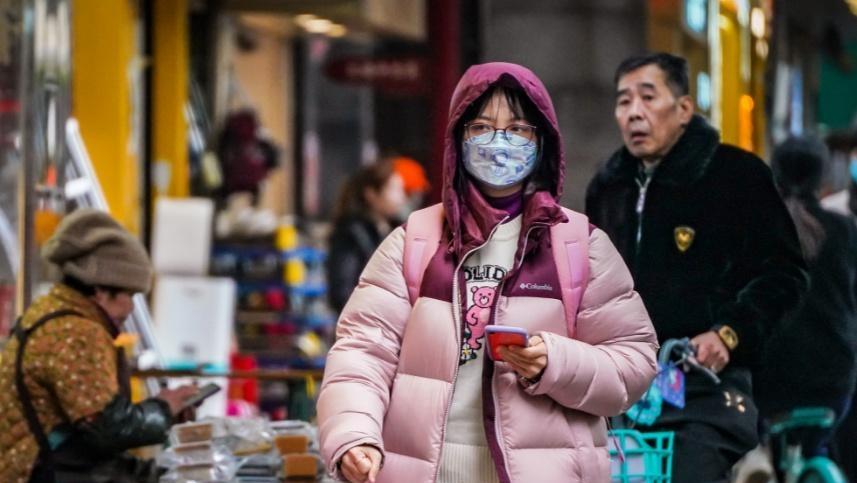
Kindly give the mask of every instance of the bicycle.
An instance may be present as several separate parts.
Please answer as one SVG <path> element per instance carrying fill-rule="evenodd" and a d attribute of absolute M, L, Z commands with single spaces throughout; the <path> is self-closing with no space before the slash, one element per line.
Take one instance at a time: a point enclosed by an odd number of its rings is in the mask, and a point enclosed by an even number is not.
<path fill-rule="evenodd" d="M 847 483 L 846 479 L 835 463 L 825 456 L 818 456 L 806 459 L 803 455 L 800 443 L 790 443 L 788 436 L 794 431 L 805 429 L 826 429 L 831 427 L 835 420 L 835 413 L 831 409 L 823 407 L 805 407 L 792 410 L 784 416 L 773 421 L 770 430 L 771 439 L 778 438 L 780 445 L 780 461 L 779 466 L 785 477 L 785 483 Z"/>
<path fill-rule="evenodd" d="M 721 381 L 715 372 L 699 363 L 696 358 L 696 349 L 691 343 L 689 338 L 671 339 L 664 342 L 659 353 L 658 367 L 660 371 L 642 398 L 628 410 L 625 416 L 633 422 L 632 428 L 637 424 L 652 426 L 660 415 L 662 406 L 664 402 L 680 409 L 684 408 L 684 374 L 692 371 L 701 373 L 705 376 L 715 385 L 719 385 Z"/>
<path fill-rule="evenodd" d="M 641 400 L 636 403 L 625 415 L 634 423 L 627 429 L 616 429 L 609 431 L 612 442 L 610 450 L 611 462 L 611 480 L 620 483 L 670 483 L 672 472 L 672 461 L 674 438 L 674 432 L 642 432 L 635 429 L 636 424 L 653 425 L 660 413 L 664 401 L 678 407 L 684 407 L 683 375 L 679 376 L 678 371 L 683 373 L 694 371 L 702 373 L 716 385 L 720 384 L 720 378 L 712 371 L 698 362 L 695 357 L 696 350 L 688 338 L 666 340 L 659 354 L 659 373 Z"/>

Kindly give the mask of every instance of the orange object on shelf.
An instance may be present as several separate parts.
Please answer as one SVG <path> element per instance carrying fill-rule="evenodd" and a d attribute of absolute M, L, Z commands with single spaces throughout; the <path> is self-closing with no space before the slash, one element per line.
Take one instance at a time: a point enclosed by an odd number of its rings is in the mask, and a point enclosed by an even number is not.
<path fill-rule="evenodd" d="M 307 454 L 292 454 L 284 456 L 283 468 L 285 477 L 315 477 L 318 472 L 318 461 L 315 456 Z"/>
<path fill-rule="evenodd" d="M 305 435 L 293 435 L 284 434 L 280 435 L 275 435 L 274 442 L 280 454 L 284 455 L 305 453 L 308 451 L 309 441 Z"/>
<path fill-rule="evenodd" d="M 61 220 L 61 215 L 55 211 L 43 209 L 38 209 L 34 214 L 34 232 L 36 244 L 40 246 L 52 236 Z"/>

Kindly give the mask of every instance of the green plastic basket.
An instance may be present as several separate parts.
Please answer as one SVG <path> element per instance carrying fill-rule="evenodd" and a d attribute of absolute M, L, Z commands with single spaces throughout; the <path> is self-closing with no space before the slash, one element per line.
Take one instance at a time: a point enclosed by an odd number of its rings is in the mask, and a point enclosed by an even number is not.
<path fill-rule="evenodd" d="M 609 436 L 611 440 L 609 445 L 611 461 L 611 478 L 612 482 L 629 483 L 670 483 L 671 479 L 674 432 L 660 432 L 642 433 L 636 430 L 618 429 L 609 432 Z M 620 456 L 620 449 L 624 457 L 624 461 Z"/>

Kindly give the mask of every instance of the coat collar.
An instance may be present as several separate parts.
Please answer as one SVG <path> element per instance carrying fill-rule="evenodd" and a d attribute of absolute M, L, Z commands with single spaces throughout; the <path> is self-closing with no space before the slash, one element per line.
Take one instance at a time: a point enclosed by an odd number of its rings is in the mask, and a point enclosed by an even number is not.
<path fill-rule="evenodd" d="M 452 250 L 460 256 L 482 245 L 487 241 L 492 230 L 507 217 L 507 213 L 491 206 L 474 184 L 470 181 L 466 195 L 466 202 L 462 204 L 462 215 L 461 245 L 456 247 L 453 243 Z M 548 191 L 539 191 L 524 192 L 524 204 L 522 214 L 522 236 L 534 225 L 551 226 L 568 220 L 561 207 Z"/>
<path fill-rule="evenodd" d="M 57 283 L 52 288 L 48 295 L 49 298 L 59 302 L 59 306 L 72 309 L 77 312 L 83 317 L 87 319 L 99 322 L 113 337 L 117 336 L 121 331 L 121 327 L 112 321 L 105 311 L 89 298 L 72 288 L 61 283 Z"/>
<path fill-rule="evenodd" d="M 699 180 L 705 173 L 720 143 L 719 133 L 712 127 L 700 115 L 694 115 L 685 132 L 660 164 L 655 172 L 653 182 L 674 186 L 688 186 Z M 639 169 L 640 159 L 634 156 L 624 147 L 614 153 L 602 170 L 601 175 L 606 182 L 616 182 L 632 180 L 636 177 Z"/>

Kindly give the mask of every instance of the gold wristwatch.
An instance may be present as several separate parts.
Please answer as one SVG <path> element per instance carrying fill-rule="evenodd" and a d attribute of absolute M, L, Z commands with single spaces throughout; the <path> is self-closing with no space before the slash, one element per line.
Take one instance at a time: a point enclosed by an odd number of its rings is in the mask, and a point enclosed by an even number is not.
<path fill-rule="evenodd" d="M 737 347 L 739 343 L 739 339 L 737 334 L 732 328 L 727 325 L 719 325 L 712 328 L 718 335 L 721 340 L 731 352 Z"/>

